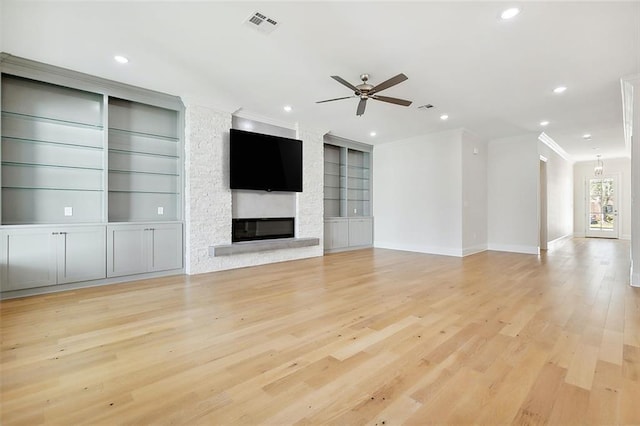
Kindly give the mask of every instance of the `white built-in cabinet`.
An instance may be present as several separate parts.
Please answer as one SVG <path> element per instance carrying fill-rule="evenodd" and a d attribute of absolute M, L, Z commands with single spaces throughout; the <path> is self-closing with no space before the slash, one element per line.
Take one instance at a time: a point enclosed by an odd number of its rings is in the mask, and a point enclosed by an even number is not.
<path fill-rule="evenodd" d="M 373 244 L 373 219 L 371 215 L 371 146 L 333 137 L 325 137 L 324 156 L 324 245 L 325 251 L 340 250 L 368 247 Z"/>
<path fill-rule="evenodd" d="M 373 219 L 370 217 L 362 218 L 349 218 L 349 245 L 354 247 L 369 246 L 373 244 Z"/>
<path fill-rule="evenodd" d="M 332 218 L 330 219 L 325 219 L 324 224 L 324 246 L 325 250 L 340 249 L 349 247 L 349 221 L 345 218 Z"/>
<path fill-rule="evenodd" d="M 3 260 L 0 275 L 1 288 L 2 292 L 82 281 L 101 279 L 106 277 L 105 263 L 106 245 L 105 227 L 101 226 L 69 226 L 56 227 L 38 227 L 3 230 L 1 239 L 0 256 Z"/>
<path fill-rule="evenodd" d="M 362 217 L 360 218 L 326 218 L 324 221 L 324 247 L 326 251 L 337 250 L 352 249 L 370 247 L 373 243 L 373 217 Z"/>
<path fill-rule="evenodd" d="M 160 224 L 155 222 L 146 224 L 124 224 L 107 226 L 107 244 L 110 250 L 107 254 L 107 276 L 113 277 L 150 272 L 154 272 L 182 268 L 182 242 L 183 232 L 181 223 Z"/>
<path fill-rule="evenodd" d="M 19 295 L 16 291 L 73 283 L 108 283 L 109 278 L 163 271 L 181 271 L 183 267 L 182 178 L 182 162 L 183 106 L 177 98 L 2 54 L 1 73 L 0 170 L 0 290 L 3 296 Z"/>

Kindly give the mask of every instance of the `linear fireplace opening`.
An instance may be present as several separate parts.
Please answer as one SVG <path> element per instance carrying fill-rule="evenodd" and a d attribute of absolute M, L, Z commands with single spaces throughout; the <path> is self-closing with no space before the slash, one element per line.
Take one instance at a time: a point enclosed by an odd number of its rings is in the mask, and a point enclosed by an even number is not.
<path fill-rule="evenodd" d="M 293 238 L 295 235 L 295 218 L 242 218 L 240 219 L 232 219 L 232 242 L 237 242 L 284 238 Z"/>

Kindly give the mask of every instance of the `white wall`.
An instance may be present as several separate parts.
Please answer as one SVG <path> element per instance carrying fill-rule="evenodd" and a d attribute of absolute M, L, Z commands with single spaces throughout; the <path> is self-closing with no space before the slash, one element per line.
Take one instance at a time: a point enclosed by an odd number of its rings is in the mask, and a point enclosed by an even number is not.
<path fill-rule="evenodd" d="M 232 202 L 232 192 L 229 188 L 229 130 L 233 121 L 230 113 L 187 102 L 185 116 L 185 182 L 186 273 L 193 274 L 323 255 L 323 132 L 299 127 L 297 136 L 303 140 L 303 192 L 296 195 L 296 236 L 301 238 L 308 237 L 320 238 L 320 245 L 295 249 L 286 249 L 230 256 L 210 257 L 209 246 L 231 244 Z"/>
<path fill-rule="evenodd" d="M 631 261 L 630 280 L 632 286 L 640 287 L 640 74 L 636 74 L 622 79 L 623 99 L 623 111 L 625 131 L 625 143 L 631 154 Z"/>
<path fill-rule="evenodd" d="M 547 180 L 546 184 L 547 212 L 547 243 L 573 234 L 574 205 L 573 190 L 574 186 L 573 169 L 573 164 L 563 158 L 539 140 L 538 145 L 539 153 L 547 158 L 546 167 L 546 176 Z"/>
<path fill-rule="evenodd" d="M 604 175 L 619 175 L 620 177 L 618 196 L 618 205 L 619 234 L 620 238 L 627 239 L 631 239 L 631 160 L 628 158 L 618 158 L 616 159 L 607 159 L 603 160 L 604 166 Z M 574 226 L 573 230 L 574 236 L 580 237 L 584 237 L 587 229 L 587 198 L 588 196 L 586 184 L 587 179 L 594 177 L 594 171 L 595 161 L 582 162 L 575 163 L 574 168 Z"/>
<path fill-rule="evenodd" d="M 440 133 L 421 136 L 375 146 L 373 154 L 373 205 L 375 246 L 385 248 L 458 256 L 462 255 L 461 243 L 462 239 L 461 223 L 462 211 L 461 130 Z"/>
<path fill-rule="evenodd" d="M 517 252 L 534 254 L 538 252 L 538 184 L 539 168 L 538 135 L 533 133 L 520 136 L 491 140 L 488 147 L 488 249 L 493 250 Z"/>
<path fill-rule="evenodd" d="M 488 142 L 465 130 L 462 133 L 461 157 L 462 167 L 462 246 L 463 254 L 466 255 L 486 250 L 488 241 L 487 226 L 488 215 L 487 181 Z"/>

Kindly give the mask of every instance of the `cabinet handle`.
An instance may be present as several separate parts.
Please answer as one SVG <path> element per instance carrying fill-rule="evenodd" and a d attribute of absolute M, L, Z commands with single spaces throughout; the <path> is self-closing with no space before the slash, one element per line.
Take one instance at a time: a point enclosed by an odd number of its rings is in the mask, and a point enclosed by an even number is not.
<path fill-rule="evenodd" d="M 57 232 L 52 232 L 52 235 L 58 235 L 61 233 Z"/>
<path fill-rule="evenodd" d="M 67 232 L 60 232 L 61 235 L 67 235 Z"/>

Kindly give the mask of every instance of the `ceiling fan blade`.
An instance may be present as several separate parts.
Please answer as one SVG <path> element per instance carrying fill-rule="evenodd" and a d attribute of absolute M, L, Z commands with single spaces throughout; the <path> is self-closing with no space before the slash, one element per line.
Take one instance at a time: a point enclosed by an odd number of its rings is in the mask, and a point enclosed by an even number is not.
<path fill-rule="evenodd" d="M 329 99 L 315 102 L 318 103 L 322 103 L 334 101 L 339 100 L 348 99 L 356 97 L 355 95 L 351 96 L 343 97 L 331 99 Z"/>
<path fill-rule="evenodd" d="M 402 82 L 408 79 L 408 77 L 402 73 L 401 73 L 377 85 L 370 90 L 368 94 L 372 94 L 386 89 Z"/>
<path fill-rule="evenodd" d="M 366 98 L 360 100 L 358 105 L 356 115 L 359 116 L 363 115 L 365 111 L 366 103 L 367 99 Z"/>
<path fill-rule="evenodd" d="M 390 97 L 377 95 L 372 95 L 374 96 L 369 96 L 373 99 L 398 105 L 407 106 L 411 105 L 412 101 L 410 101 L 402 99 Z"/>
<path fill-rule="evenodd" d="M 349 88 L 355 92 L 359 92 L 359 91 L 355 86 L 338 76 L 331 76 L 331 78 L 332 78 L 345 86 Z"/>

